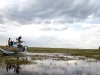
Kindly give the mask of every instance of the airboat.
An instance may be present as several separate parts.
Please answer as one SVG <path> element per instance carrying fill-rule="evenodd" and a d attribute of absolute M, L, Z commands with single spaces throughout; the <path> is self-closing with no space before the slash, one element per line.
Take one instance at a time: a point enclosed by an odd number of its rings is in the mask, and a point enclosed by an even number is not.
<path fill-rule="evenodd" d="M 1 51 L 3 55 L 11 55 L 22 54 L 26 54 L 28 51 L 28 47 L 26 42 L 25 41 L 21 41 L 19 40 L 23 37 L 20 37 L 22 36 L 18 37 L 17 41 L 18 40 L 17 42 L 13 42 L 13 46 L 12 46 L 8 49 L 7 50 L 5 49 L 0 48 L 0 52 Z M 12 52 L 12 50 L 13 50 L 13 51 Z"/>

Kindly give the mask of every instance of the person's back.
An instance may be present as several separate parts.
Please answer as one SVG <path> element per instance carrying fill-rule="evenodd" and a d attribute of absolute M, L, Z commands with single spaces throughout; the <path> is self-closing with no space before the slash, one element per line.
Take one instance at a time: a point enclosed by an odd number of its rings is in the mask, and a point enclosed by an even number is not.
<path fill-rule="evenodd" d="M 21 42 L 21 38 L 23 37 L 19 36 L 18 39 L 19 42 Z"/>
<path fill-rule="evenodd" d="M 9 42 L 11 43 L 11 46 L 13 46 L 13 41 Z"/>
<path fill-rule="evenodd" d="M 8 44 L 9 48 L 11 45 L 11 43 L 9 42 L 11 42 L 9 37 Z"/>

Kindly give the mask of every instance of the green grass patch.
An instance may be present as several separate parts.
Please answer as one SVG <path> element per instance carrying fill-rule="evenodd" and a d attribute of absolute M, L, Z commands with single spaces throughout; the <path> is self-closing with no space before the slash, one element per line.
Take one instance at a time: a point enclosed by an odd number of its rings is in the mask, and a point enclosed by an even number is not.
<path fill-rule="evenodd" d="M 63 48 L 49 48 L 35 47 L 29 47 L 28 50 L 28 52 L 37 53 L 64 53 L 72 55 L 81 56 L 83 56 L 93 58 L 100 59 L 100 50 L 98 49 L 77 49 Z M 5 48 L 5 46 L 0 46 L 0 48 L 6 49 Z"/>

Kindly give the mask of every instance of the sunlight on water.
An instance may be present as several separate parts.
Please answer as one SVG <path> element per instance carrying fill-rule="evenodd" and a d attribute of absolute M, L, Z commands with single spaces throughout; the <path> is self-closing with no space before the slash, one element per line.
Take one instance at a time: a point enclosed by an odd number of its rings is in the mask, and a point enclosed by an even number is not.
<path fill-rule="evenodd" d="M 100 75 L 100 61 L 95 59 L 85 58 L 87 57 L 76 56 L 72 56 L 61 53 L 27 53 L 27 56 L 25 57 L 20 57 L 16 59 L 16 56 L 15 58 L 11 57 L 12 60 L 12 58 L 17 60 L 14 61 L 18 61 L 14 63 L 9 62 L 10 63 L 6 63 L 9 61 L 5 61 L 9 58 L 6 58 L 6 60 L 3 59 L 3 61 L 0 61 L 0 75 Z M 26 63 L 24 62 L 29 61 L 33 63 Z M 20 63 L 17 63 L 19 62 L 20 60 Z"/>

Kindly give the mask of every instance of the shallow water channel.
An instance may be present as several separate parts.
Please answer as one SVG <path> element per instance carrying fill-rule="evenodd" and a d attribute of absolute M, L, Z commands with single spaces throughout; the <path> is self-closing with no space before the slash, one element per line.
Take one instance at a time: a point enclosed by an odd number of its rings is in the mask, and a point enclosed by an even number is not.
<path fill-rule="evenodd" d="M 100 61 L 95 59 L 83 57 L 84 56 L 73 56 L 61 53 L 27 53 L 27 55 L 19 56 L 21 55 L 17 56 L 1 56 L 0 59 L 0 75 L 100 75 Z"/>

